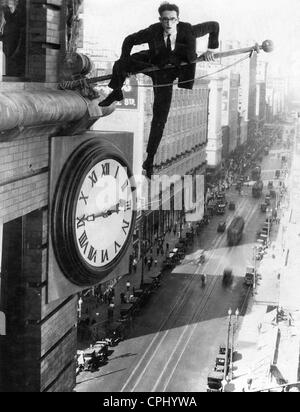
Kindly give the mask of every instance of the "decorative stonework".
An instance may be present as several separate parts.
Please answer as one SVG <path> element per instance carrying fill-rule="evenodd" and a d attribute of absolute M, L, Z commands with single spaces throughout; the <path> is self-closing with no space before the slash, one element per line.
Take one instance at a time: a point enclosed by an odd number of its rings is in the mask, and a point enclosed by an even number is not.
<path fill-rule="evenodd" d="M 5 75 L 12 77 L 25 77 L 26 55 L 26 15 L 27 13 L 25 0 L 20 1 L 16 0 L 0 0 L 0 40 L 3 44 L 3 52 L 5 56 Z"/>
<path fill-rule="evenodd" d="M 83 0 L 67 0 L 66 9 L 66 49 L 67 53 L 75 53 L 79 46 L 82 24 L 82 22 L 79 17 L 80 12 L 83 4 Z"/>

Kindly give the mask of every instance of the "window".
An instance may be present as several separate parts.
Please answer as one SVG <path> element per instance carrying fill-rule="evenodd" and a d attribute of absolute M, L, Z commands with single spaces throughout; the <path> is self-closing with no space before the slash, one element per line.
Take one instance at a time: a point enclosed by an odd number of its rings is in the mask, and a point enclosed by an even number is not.
<path fill-rule="evenodd" d="M 1 54 L 0 59 L 0 75 L 4 76 L 3 79 L 8 78 L 24 78 L 26 73 L 26 62 L 27 14 L 27 0 L 0 0 L 0 40 L 1 44 L 0 51 Z"/>

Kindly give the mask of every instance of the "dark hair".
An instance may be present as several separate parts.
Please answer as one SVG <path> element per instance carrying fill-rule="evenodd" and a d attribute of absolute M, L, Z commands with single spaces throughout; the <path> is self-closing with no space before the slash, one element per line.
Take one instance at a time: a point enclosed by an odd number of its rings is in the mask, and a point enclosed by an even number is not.
<path fill-rule="evenodd" d="M 161 16 L 163 12 L 168 11 L 175 11 L 179 17 L 179 7 L 175 4 L 171 4 L 167 2 L 165 2 L 161 4 L 158 10 L 158 11 Z"/>

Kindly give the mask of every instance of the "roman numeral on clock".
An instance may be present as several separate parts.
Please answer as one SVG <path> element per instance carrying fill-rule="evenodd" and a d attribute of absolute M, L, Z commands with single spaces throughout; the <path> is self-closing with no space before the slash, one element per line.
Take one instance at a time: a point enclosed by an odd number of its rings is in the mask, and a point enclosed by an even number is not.
<path fill-rule="evenodd" d="M 105 261 L 109 261 L 108 250 L 102 250 L 101 253 L 101 260 L 103 264 Z"/>
<path fill-rule="evenodd" d="M 81 249 L 84 249 L 84 254 L 86 254 L 87 249 L 89 242 L 88 243 L 88 238 L 85 230 L 79 239 L 78 239 Z"/>
<path fill-rule="evenodd" d="M 124 192 L 126 188 L 127 188 L 129 184 L 128 180 L 125 182 L 124 183 L 122 186 L 122 191 Z"/>
<path fill-rule="evenodd" d="M 91 175 L 89 177 L 90 181 L 91 179 L 92 186 L 93 188 L 98 181 L 98 178 L 95 171 L 93 171 Z"/>
<path fill-rule="evenodd" d="M 121 249 L 121 245 L 119 245 L 116 241 L 115 243 L 115 254 L 117 254 L 119 249 Z"/>
<path fill-rule="evenodd" d="M 127 236 L 128 232 L 128 229 L 130 225 L 129 222 L 128 222 L 125 220 L 123 220 L 123 224 L 122 228 L 125 235 Z"/>
<path fill-rule="evenodd" d="M 79 201 L 83 200 L 85 204 L 86 205 L 87 205 L 87 201 L 89 198 L 89 197 L 84 195 L 83 191 L 81 191 L 81 198 L 80 196 Z"/>
<path fill-rule="evenodd" d="M 127 201 L 123 199 L 121 199 L 120 202 L 120 206 L 125 209 L 125 211 L 131 210 L 132 208 L 132 202 L 131 200 Z"/>
<path fill-rule="evenodd" d="M 82 228 L 80 227 L 85 227 L 85 221 L 86 219 L 85 214 L 84 216 L 80 218 L 76 217 L 77 221 L 77 229 Z"/>
<path fill-rule="evenodd" d="M 125 211 L 131 210 L 132 208 L 132 201 L 127 201 L 125 205 Z"/>
<path fill-rule="evenodd" d="M 96 263 L 97 255 L 97 249 L 96 251 L 92 245 L 90 248 L 90 250 L 88 255 L 88 259 L 91 261 L 95 261 L 93 262 Z"/>
<path fill-rule="evenodd" d="M 110 163 L 104 163 L 106 164 L 102 165 L 102 176 L 109 175 L 110 173 Z"/>
<path fill-rule="evenodd" d="M 115 175 L 115 179 L 117 179 L 119 172 L 120 167 L 118 165 Z"/>

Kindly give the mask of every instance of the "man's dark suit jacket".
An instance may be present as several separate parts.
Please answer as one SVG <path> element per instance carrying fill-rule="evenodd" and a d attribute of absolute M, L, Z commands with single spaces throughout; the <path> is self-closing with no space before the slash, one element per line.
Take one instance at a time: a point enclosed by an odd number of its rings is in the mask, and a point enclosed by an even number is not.
<path fill-rule="evenodd" d="M 177 26 L 177 36 L 175 49 L 172 54 L 175 59 L 174 63 L 186 62 L 191 63 L 197 58 L 196 51 L 196 38 L 209 34 L 209 39 L 208 48 L 215 49 L 219 47 L 219 24 L 216 22 L 207 22 L 192 26 L 190 23 L 179 22 Z M 167 62 L 168 56 L 164 39 L 164 31 L 161 23 L 156 23 L 145 29 L 130 35 L 125 39 L 122 48 L 121 59 L 127 59 L 130 55 L 133 46 L 148 43 L 149 47 L 148 55 L 149 59 L 149 63 L 160 66 L 164 66 Z M 183 83 L 178 87 L 192 89 L 194 82 L 196 68 L 196 64 L 189 64 L 191 65 L 181 67 L 179 71 L 179 82 L 191 80 L 191 82 Z"/>

